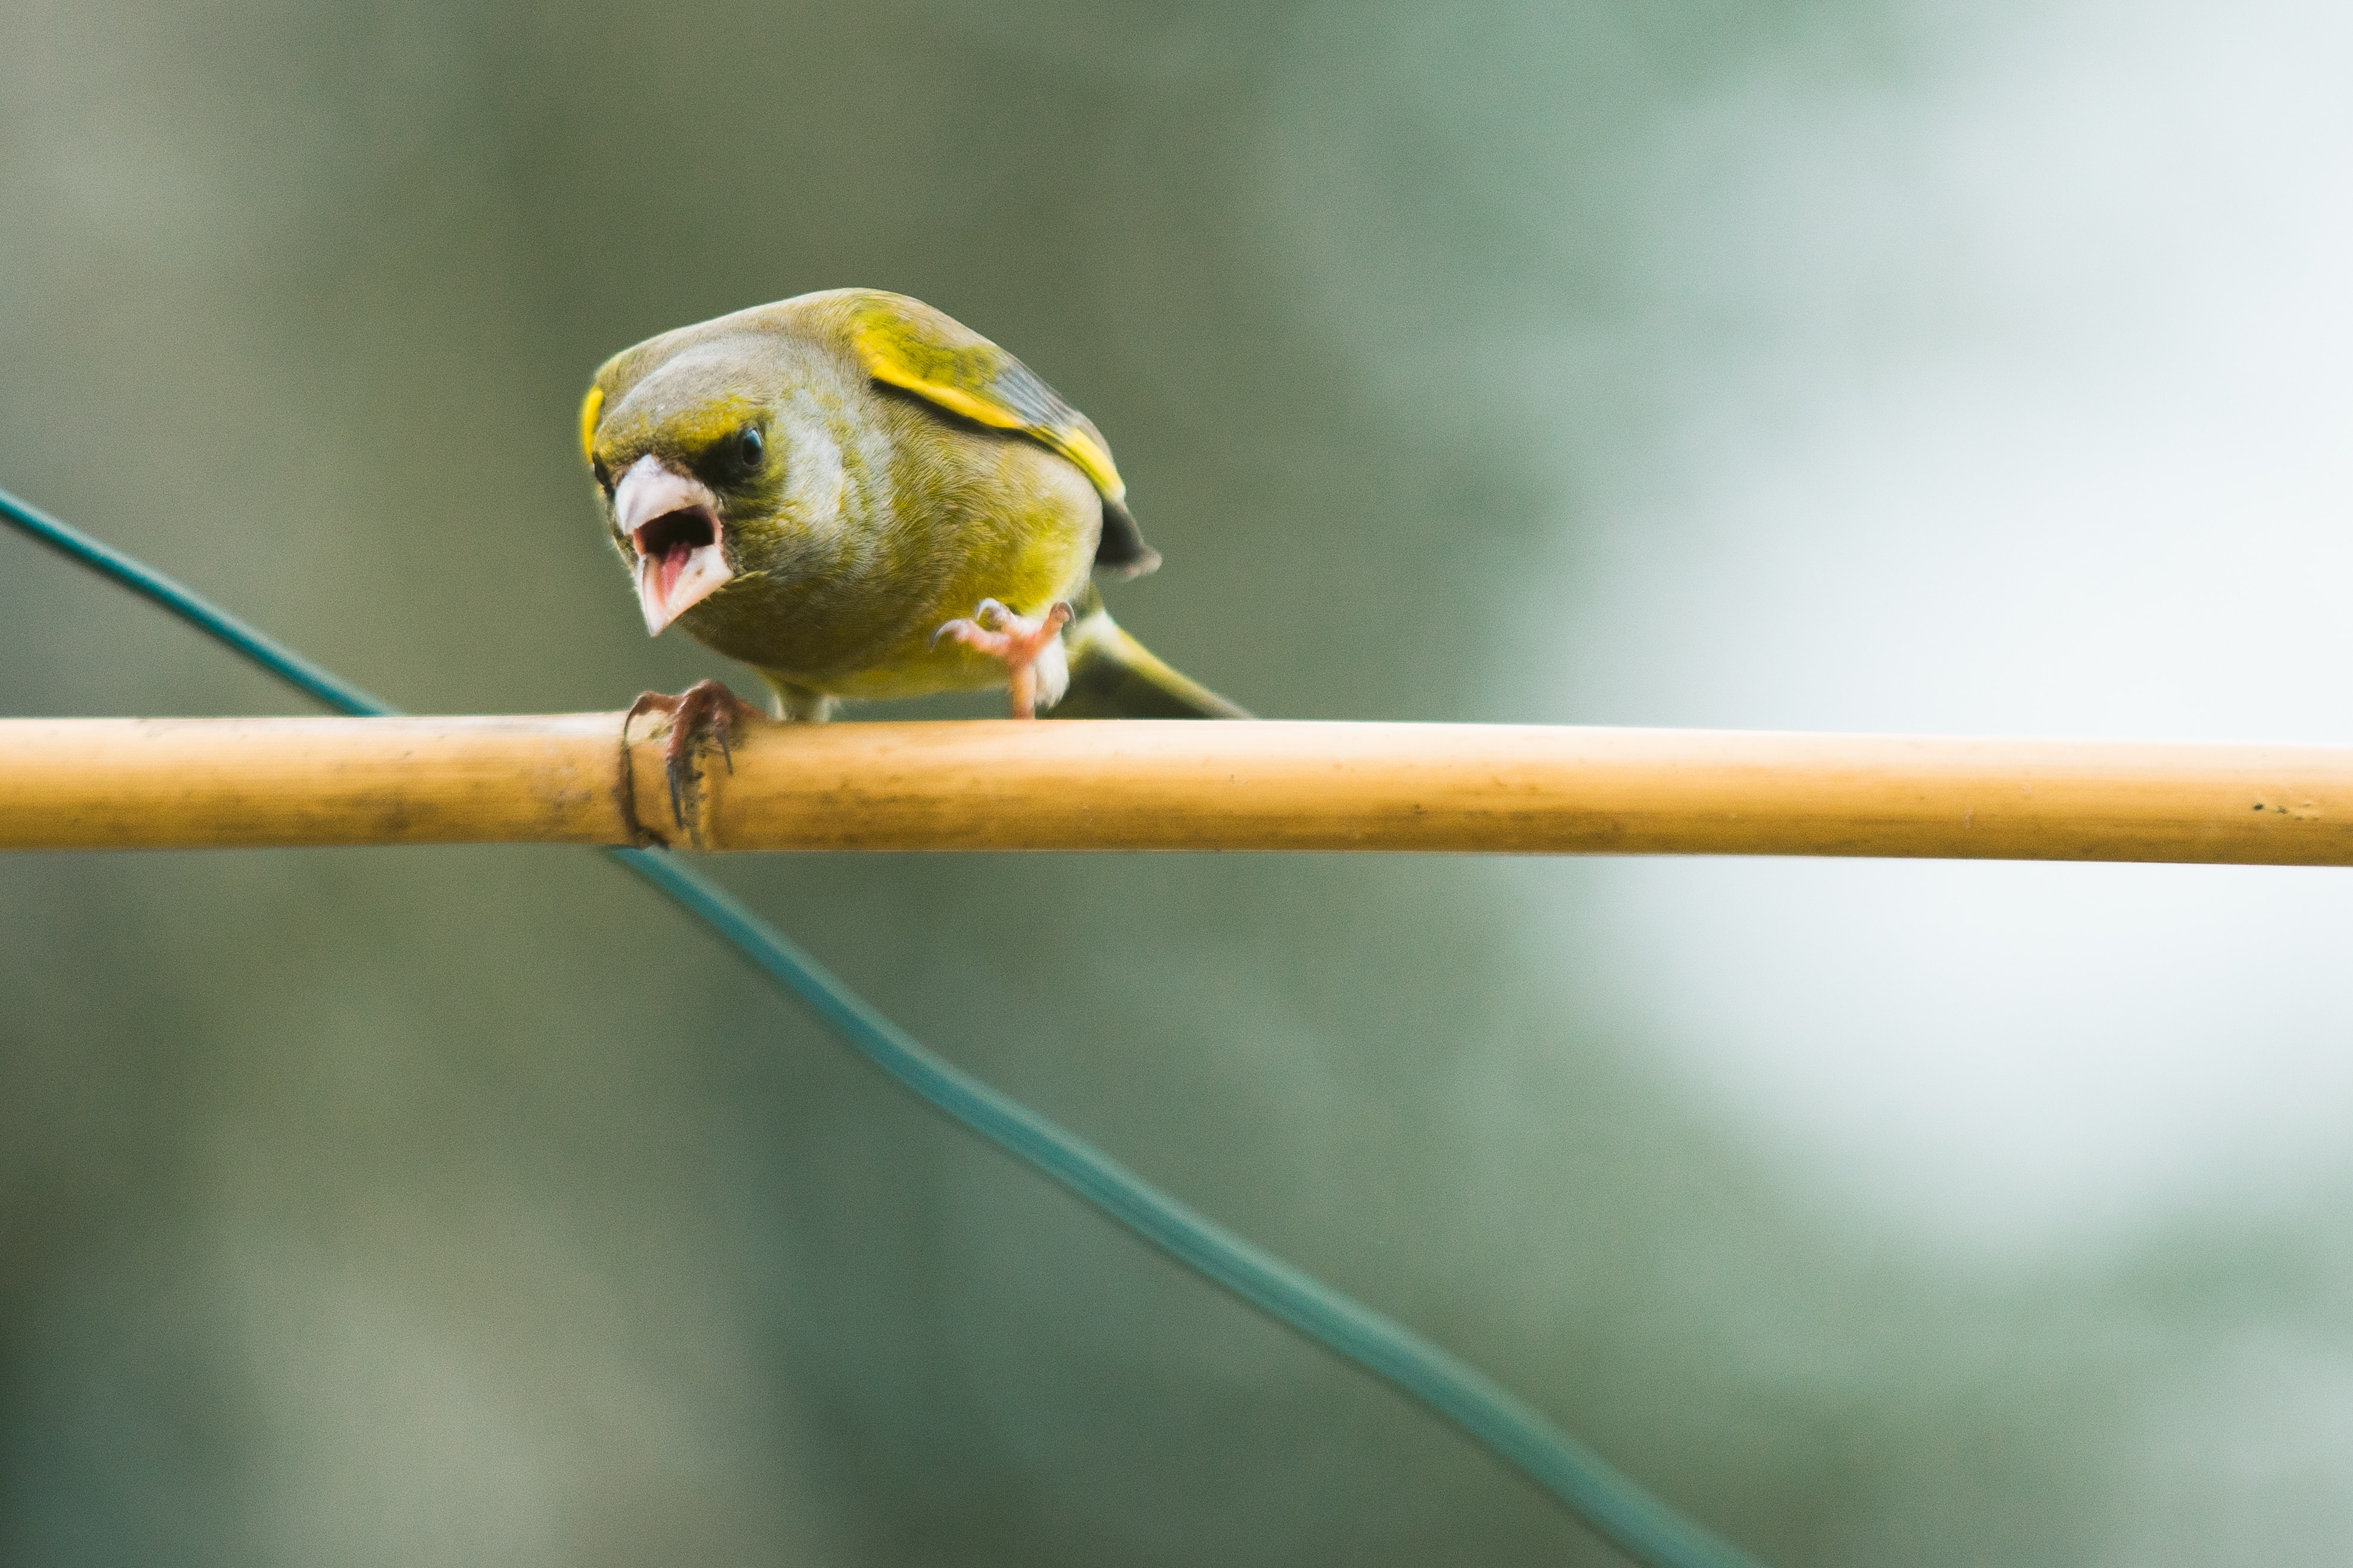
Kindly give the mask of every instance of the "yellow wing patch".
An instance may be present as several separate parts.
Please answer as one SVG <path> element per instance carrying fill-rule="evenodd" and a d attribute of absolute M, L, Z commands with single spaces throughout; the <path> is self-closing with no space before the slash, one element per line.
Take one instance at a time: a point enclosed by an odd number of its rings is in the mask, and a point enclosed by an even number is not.
<path fill-rule="evenodd" d="M 592 384 L 582 403 L 579 417 L 580 438 L 585 457 L 594 459 L 595 437 L 605 396 L 602 384 Z"/>
<path fill-rule="evenodd" d="M 876 380 L 916 395 L 952 413 L 990 426 L 1020 432 L 1075 463 L 1110 501 L 1124 501 L 1125 489 L 1100 431 L 1011 354 L 934 309 L 902 296 L 875 293 L 855 307 L 852 342 L 870 375 Z"/>

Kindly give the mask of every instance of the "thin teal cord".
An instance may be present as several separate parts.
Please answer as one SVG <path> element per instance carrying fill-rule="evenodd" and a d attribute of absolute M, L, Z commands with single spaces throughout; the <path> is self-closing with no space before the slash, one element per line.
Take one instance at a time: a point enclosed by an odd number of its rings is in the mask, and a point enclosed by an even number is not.
<path fill-rule="evenodd" d="M 1418 1399 L 1523 1473 L 1618 1547 L 1651 1568 L 1757 1568 L 1754 1560 L 1666 1508 L 1525 1403 L 1460 1359 L 1324 1284 L 1162 1192 L 1097 1149 L 929 1051 L 726 890 L 660 852 L 617 848 L 612 856 L 700 920 L 814 1012 L 870 1061 L 954 1121 L 999 1146 L 1187 1266 L 1311 1339 Z M 332 709 L 357 716 L 387 716 L 398 710 L 311 661 L 155 570 L 0 490 L 0 517 L 36 540 L 146 597 Z"/>

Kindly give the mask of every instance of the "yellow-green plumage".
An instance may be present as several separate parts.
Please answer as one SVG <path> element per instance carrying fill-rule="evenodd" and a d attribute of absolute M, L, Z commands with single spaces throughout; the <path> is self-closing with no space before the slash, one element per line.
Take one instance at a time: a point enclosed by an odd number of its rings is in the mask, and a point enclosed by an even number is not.
<path fill-rule="evenodd" d="M 607 494 L 608 523 L 624 559 L 642 567 L 642 550 L 613 515 L 614 487 L 644 458 L 707 487 L 721 521 L 727 580 L 676 617 L 699 640 L 762 671 L 792 711 L 807 713 L 825 698 L 890 698 L 1004 685 L 1006 666 L 936 632 L 992 597 L 1027 617 L 1084 600 L 1098 612 L 1071 641 L 1081 667 L 1143 651 L 1100 616 L 1090 574 L 1129 574 L 1157 563 L 1124 507 L 1124 487 L 1099 432 L 1009 354 L 918 301 L 877 290 L 832 290 L 760 307 L 664 334 L 613 357 L 599 371 L 583 410 L 583 441 Z M 1176 710 L 1221 715 L 1240 711 L 1169 670 L 1184 689 Z M 762 436 L 757 462 L 741 460 L 747 429 Z M 1121 686 L 1097 670 L 1086 691 Z"/>

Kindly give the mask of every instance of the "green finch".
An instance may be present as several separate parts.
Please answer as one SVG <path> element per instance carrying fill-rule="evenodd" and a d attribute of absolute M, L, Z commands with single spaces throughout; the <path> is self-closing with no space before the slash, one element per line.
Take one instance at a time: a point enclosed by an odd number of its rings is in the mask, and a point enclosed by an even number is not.
<path fill-rule="evenodd" d="M 1112 623 L 1093 583 L 1151 572 L 1159 563 L 1125 505 L 1125 489 L 1101 433 L 1012 355 L 926 304 L 882 290 L 839 289 L 800 296 L 665 333 L 614 356 L 599 369 L 581 411 L 581 438 L 602 496 L 609 535 L 630 572 L 649 635 L 677 624 L 706 646 L 756 668 L 774 690 L 781 717 L 821 721 L 840 699 L 881 699 L 1006 687 L 1014 716 L 1245 718 L 1244 710 L 1166 666 Z M 640 700 L 672 712 L 674 743 L 694 726 L 729 722 L 733 695 L 707 681 L 681 698 Z"/>

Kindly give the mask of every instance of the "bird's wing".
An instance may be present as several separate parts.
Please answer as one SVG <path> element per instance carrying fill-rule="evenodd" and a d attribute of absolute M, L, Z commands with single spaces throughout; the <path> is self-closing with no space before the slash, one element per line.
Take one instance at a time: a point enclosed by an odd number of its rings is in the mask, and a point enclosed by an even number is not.
<path fill-rule="evenodd" d="M 851 342 L 873 379 L 916 395 L 950 412 L 984 425 L 1021 433 L 1064 457 L 1084 472 L 1103 499 L 1103 525 L 1094 565 L 1103 574 L 1123 578 L 1150 572 L 1161 558 L 1145 541 L 1124 502 L 1125 488 L 1101 432 L 1015 356 L 934 308 L 905 296 L 873 290 L 859 295 L 851 313 Z"/>
<path fill-rule="evenodd" d="M 1104 440 L 1094 426 L 1010 353 L 934 309 L 907 297 L 876 291 L 860 298 L 853 312 L 852 342 L 871 377 L 907 391 L 975 422 L 1025 434 L 1075 463 L 1109 500 L 1124 501 L 1124 487 Z"/>
<path fill-rule="evenodd" d="M 849 320 L 849 342 L 874 381 L 905 390 L 975 422 L 1020 433 L 1076 463 L 1103 498 L 1103 537 L 1094 552 L 1094 569 L 1109 576 L 1138 576 L 1160 563 L 1160 553 L 1149 546 L 1127 506 L 1127 488 L 1095 423 L 1062 400 L 1030 367 L 945 313 L 904 294 L 883 294 L 880 289 L 858 297 Z"/>

